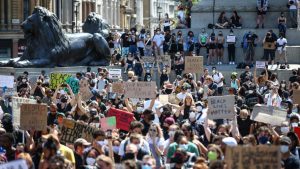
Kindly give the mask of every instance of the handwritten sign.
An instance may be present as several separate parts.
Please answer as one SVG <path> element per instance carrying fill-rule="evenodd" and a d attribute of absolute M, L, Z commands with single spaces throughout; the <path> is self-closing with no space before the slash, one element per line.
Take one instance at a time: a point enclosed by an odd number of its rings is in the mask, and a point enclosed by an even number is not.
<path fill-rule="evenodd" d="M 114 93 L 123 94 L 124 92 L 124 86 L 122 82 L 115 82 L 117 83 L 113 83 L 112 86 L 112 92 Z"/>
<path fill-rule="evenodd" d="M 79 88 L 80 92 L 81 96 L 82 96 L 82 100 L 87 101 L 93 96 L 93 95 L 89 87 L 89 83 L 87 79 L 86 78 L 82 78 L 84 79 L 81 79 L 79 83 L 80 89 Z"/>
<path fill-rule="evenodd" d="M 2 87 L 13 88 L 14 86 L 14 76 L 12 76 L 0 75 L 0 87 Z"/>
<path fill-rule="evenodd" d="M 276 126 L 280 126 L 282 123 L 283 122 L 287 121 L 287 111 L 276 107 L 264 105 L 256 104 L 253 109 L 250 119 L 258 122 L 262 122 L 268 124 L 274 125 Z"/>
<path fill-rule="evenodd" d="M 158 62 L 158 63 L 162 63 L 164 65 L 168 65 L 170 68 L 171 64 L 171 59 L 170 55 L 161 55 L 160 57 L 159 55 Z"/>
<path fill-rule="evenodd" d="M 101 129 L 105 131 L 110 130 L 116 129 L 116 117 L 114 116 L 111 117 L 103 118 L 100 119 Z"/>
<path fill-rule="evenodd" d="M 235 115 L 235 110 L 234 106 L 235 100 L 234 96 L 229 96 L 229 95 L 227 96 L 216 96 L 208 97 L 208 107 L 209 109 L 208 114 L 208 118 L 211 119 L 233 119 Z"/>
<path fill-rule="evenodd" d="M 247 146 L 227 147 L 226 150 L 225 160 L 227 165 L 227 168 L 232 169 L 281 169 L 281 155 L 280 150 L 278 146 L 264 146 L 258 145 L 260 146 Z"/>
<path fill-rule="evenodd" d="M 108 111 L 107 117 L 110 117 L 115 116 L 116 118 L 116 127 L 119 129 L 126 130 L 124 131 L 129 131 L 130 125 L 130 124 L 134 119 L 134 114 L 129 112 L 113 108 L 110 108 Z"/>
<path fill-rule="evenodd" d="M 122 77 L 122 73 L 121 69 L 109 69 L 109 78 L 112 79 L 121 79 Z"/>
<path fill-rule="evenodd" d="M 300 104 L 300 90 L 293 90 L 293 104 Z"/>
<path fill-rule="evenodd" d="M 236 36 L 232 35 L 228 35 L 226 38 L 227 41 L 225 42 L 230 43 L 235 43 L 236 41 Z"/>
<path fill-rule="evenodd" d="M 61 141 L 67 143 L 74 143 L 76 139 L 80 138 L 84 138 L 85 139 L 89 142 L 93 141 L 93 139 L 92 134 L 98 129 L 96 128 L 83 123 L 77 122 L 73 121 L 75 120 L 67 119 L 63 119 L 63 122 L 61 130 L 62 135 L 61 136 Z"/>
<path fill-rule="evenodd" d="M 28 169 L 28 167 L 26 161 L 23 159 L 20 159 L 12 161 L 5 163 L 4 163 L 0 165 L 0 169 Z"/>
<path fill-rule="evenodd" d="M 69 77 L 66 81 L 67 85 L 68 83 L 71 88 L 74 94 L 77 94 L 79 91 L 79 80 L 73 77 Z"/>
<path fill-rule="evenodd" d="M 159 100 L 161 103 L 161 104 L 165 105 L 165 104 L 169 103 L 169 95 L 159 95 Z"/>
<path fill-rule="evenodd" d="M 256 61 L 256 68 L 258 68 L 265 69 L 265 61 Z"/>
<path fill-rule="evenodd" d="M 67 79 L 71 77 L 73 75 L 69 74 L 55 73 L 51 73 L 50 78 L 50 87 L 51 89 L 55 89 L 63 83 L 65 83 Z"/>
<path fill-rule="evenodd" d="M 26 98 L 16 97 L 12 97 L 12 103 L 13 119 L 13 125 L 16 126 L 20 126 L 20 118 L 21 114 L 20 112 L 20 108 L 23 103 L 28 103 L 35 104 L 36 102 L 36 100 Z"/>
<path fill-rule="evenodd" d="M 124 83 L 125 97 L 128 98 L 155 98 L 156 96 L 156 92 L 155 94 L 156 89 L 156 85 L 155 82 L 126 82 Z"/>
<path fill-rule="evenodd" d="M 188 56 L 186 57 L 185 58 L 185 73 L 202 73 L 203 71 L 203 57 L 201 56 Z"/>
<path fill-rule="evenodd" d="M 21 107 L 20 112 L 21 110 L 20 123 L 20 128 L 24 130 L 29 130 L 34 129 L 37 131 L 43 131 L 47 129 L 47 111 L 48 113 L 47 105 L 43 104 L 22 104 Z"/>

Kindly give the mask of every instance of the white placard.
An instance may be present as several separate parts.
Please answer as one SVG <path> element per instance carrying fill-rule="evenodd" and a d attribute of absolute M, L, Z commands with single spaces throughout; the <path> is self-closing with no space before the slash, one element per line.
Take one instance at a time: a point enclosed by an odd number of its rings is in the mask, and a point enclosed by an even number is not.
<path fill-rule="evenodd" d="M 226 39 L 227 39 L 227 43 L 235 43 L 236 41 L 236 36 L 228 35 Z"/>
<path fill-rule="evenodd" d="M 0 87 L 2 87 L 13 88 L 14 86 L 14 76 L 12 76 L 0 75 Z"/>
<path fill-rule="evenodd" d="M 21 114 L 20 109 L 20 108 L 23 103 L 30 103 L 35 104 L 36 102 L 36 100 L 26 98 L 16 97 L 12 97 L 12 102 L 13 118 L 13 125 L 16 126 L 20 126 L 20 115 L 21 117 L 20 112 Z"/>
<path fill-rule="evenodd" d="M 256 68 L 260 68 L 265 69 L 265 61 L 256 61 Z"/>
<path fill-rule="evenodd" d="M 7 163 L 2 164 L 0 165 L 0 169 L 28 169 L 28 167 L 25 160 L 21 159 L 18 159 L 20 160 L 11 161 Z"/>
<path fill-rule="evenodd" d="M 109 78 L 112 79 L 118 79 L 122 78 L 122 73 L 121 69 L 109 69 Z"/>

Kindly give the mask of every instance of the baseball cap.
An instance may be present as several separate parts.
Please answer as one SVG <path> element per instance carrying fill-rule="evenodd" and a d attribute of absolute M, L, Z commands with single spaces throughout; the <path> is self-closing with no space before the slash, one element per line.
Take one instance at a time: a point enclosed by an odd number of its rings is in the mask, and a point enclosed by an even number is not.
<path fill-rule="evenodd" d="M 169 125 L 173 125 L 175 122 L 175 120 L 171 117 L 167 117 L 164 121 L 164 123 L 167 123 Z"/>
<path fill-rule="evenodd" d="M 75 140 L 74 145 L 75 145 L 81 144 L 85 146 L 89 146 L 92 144 L 83 138 L 79 138 Z"/>
<path fill-rule="evenodd" d="M 281 136 L 280 139 L 280 143 L 285 143 L 289 145 L 291 144 L 291 139 L 289 137 L 285 136 Z"/>

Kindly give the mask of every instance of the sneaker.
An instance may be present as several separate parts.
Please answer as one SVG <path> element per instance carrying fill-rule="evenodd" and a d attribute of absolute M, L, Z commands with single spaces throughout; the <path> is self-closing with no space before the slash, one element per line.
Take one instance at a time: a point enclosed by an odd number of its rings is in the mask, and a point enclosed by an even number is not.
<path fill-rule="evenodd" d="M 233 63 L 230 61 L 229 64 L 230 65 Z"/>

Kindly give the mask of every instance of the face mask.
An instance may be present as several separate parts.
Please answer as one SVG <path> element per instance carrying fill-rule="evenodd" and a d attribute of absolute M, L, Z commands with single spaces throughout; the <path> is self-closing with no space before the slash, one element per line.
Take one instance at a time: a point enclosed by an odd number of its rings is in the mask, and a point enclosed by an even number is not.
<path fill-rule="evenodd" d="M 86 159 L 86 163 L 89 165 L 94 165 L 96 160 L 93 158 L 89 157 Z"/>
<path fill-rule="evenodd" d="M 266 144 L 268 141 L 268 137 L 266 136 L 261 136 L 258 140 L 260 144 Z"/>
<path fill-rule="evenodd" d="M 187 89 L 187 92 L 190 93 L 191 91 L 191 89 Z"/>
<path fill-rule="evenodd" d="M 212 73 L 215 74 L 216 72 L 216 70 L 213 70 Z"/>
<path fill-rule="evenodd" d="M 141 107 L 137 107 L 137 112 L 139 113 L 143 112 L 143 108 Z"/>
<path fill-rule="evenodd" d="M 149 71 L 147 68 L 146 73 L 150 73 L 150 69 Z"/>
<path fill-rule="evenodd" d="M 169 131 L 168 133 L 169 137 L 173 137 L 175 133 L 175 131 Z"/>
<path fill-rule="evenodd" d="M 196 114 L 193 112 L 191 112 L 189 116 L 189 120 L 192 122 L 195 121 Z"/>
<path fill-rule="evenodd" d="M 208 155 L 208 159 L 210 162 L 213 161 L 217 160 L 217 153 L 212 151 L 209 151 L 207 157 Z"/>
<path fill-rule="evenodd" d="M 160 108 L 160 113 L 163 113 L 163 108 Z"/>
<path fill-rule="evenodd" d="M 26 79 L 22 79 L 22 82 L 25 83 L 26 81 Z"/>
<path fill-rule="evenodd" d="M 280 145 L 280 149 L 281 153 L 287 153 L 289 150 L 289 146 L 285 145 Z"/>
<path fill-rule="evenodd" d="M 249 90 L 248 93 L 251 94 L 253 93 L 253 90 Z"/>
<path fill-rule="evenodd" d="M 167 94 L 171 94 L 172 93 L 172 89 L 166 89 L 165 92 Z"/>
<path fill-rule="evenodd" d="M 243 118 L 245 117 L 242 118 L 241 116 L 241 120 L 244 121 L 248 118 Z"/>
<path fill-rule="evenodd" d="M 97 143 L 103 147 L 103 146 L 107 145 L 107 142 L 105 141 L 97 141 Z"/>
<path fill-rule="evenodd" d="M 180 148 L 184 150 L 185 151 L 187 151 L 188 147 L 188 145 L 186 144 L 180 144 L 179 147 Z"/>
<path fill-rule="evenodd" d="M 66 103 L 68 99 L 66 98 L 62 98 L 61 101 L 62 103 Z"/>
<path fill-rule="evenodd" d="M 152 169 L 152 167 L 148 165 L 142 165 L 142 169 Z"/>
<path fill-rule="evenodd" d="M 286 134 L 289 132 L 289 127 L 281 127 L 281 133 L 285 135 Z"/>
<path fill-rule="evenodd" d="M 150 80 L 151 82 L 151 78 L 147 78 L 148 83 Z"/>
<path fill-rule="evenodd" d="M 113 152 L 117 154 L 119 153 L 119 146 L 113 146 Z"/>
<path fill-rule="evenodd" d="M 287 84 L 281 84 L 281 86 L 283 89 L 286 85 Z"/>
<path fill-rule="evenodd" d="M 290 124 L 292 125 L 290 126 L 294 127 L 298 127 L 298 123 L 294 123 L 296 122 Z"/>

